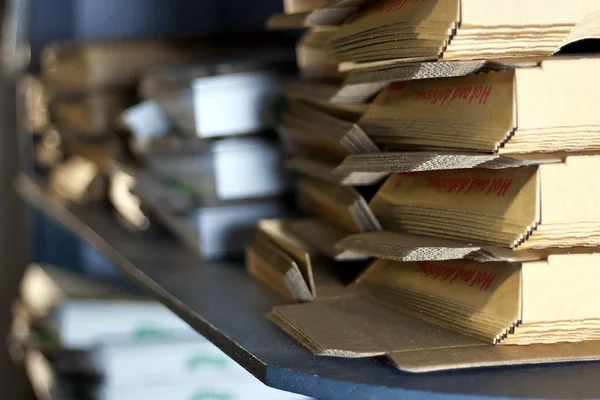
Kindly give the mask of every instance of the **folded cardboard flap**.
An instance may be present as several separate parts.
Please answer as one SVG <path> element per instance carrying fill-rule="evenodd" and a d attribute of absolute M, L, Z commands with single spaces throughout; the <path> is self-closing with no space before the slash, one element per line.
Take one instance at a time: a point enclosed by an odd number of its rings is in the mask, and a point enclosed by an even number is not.
<path fill-rule="evenodd" d="M 305 282 L 313 296 L 315 296 L 315 285 L 310 254 L 310 247 L 297 237 L 291 227 L 291 221 L 275 219 L 270 220 L 260 220 L 257 225 L 259 231 L 263 232 L 265 235 L 294 260 L 300 270 Z"/>
<path fill-rule="evenodd" d="M 595 361 L 600 360 L 600 341 L 590 341 L 578 343 L 567 343 L 539 344 L 524 346 L 484 346 L 462 347 L 428 350 L 421 350 L 387 354 L 387 359 L 397 368 L 405 372 L 422 373 L 450 370 L 493 367 L 572 362 Z"/>
<path fill-rule="evenodd" d="M 537 166 L 499 170 L 471 169 L 446 171 L 424 172 L 413 174 L 394 174 L 386 181 L 370 204 L 376 215 L 381 219 L 395 208 L 419 207 L 428 210 L 455 210 L 467 219 L 471 215 L 483 215 L 518 222 L 524 233 L 539 220 L 539 179 Z M 394 222 L 389 219 L 381 222 L 385 227 L 396 227 Z M 517 240 L 517 234 L 513 241 Z"/>
<path fill-rule="evenodd" d="M 354 283 L 355 287 L 364 291 L 387 306 L 395 309 L 397 303 L 401 308 L 406 307 L 419 317 L 440 325 L 449 327 L 468 335 L 476 336 L 494 344 L 500 342 L 521 320 L 522 311 L 521 290 L 521 265 L 512 263 L 481 263 L 463 260 L 439 262 L 397 262 L 385 260 L 376 260 L 368 268 Z M 480 332 L 482 321 L 487 321 L 490 326 L 488 335 Z M 432 314 L 427 314 L 428 307 L 431 307 Z M 418 303 L 411 305 L 411 298 Z"/>
<path fill-rule="evenodd" d="M 394 352 L 480 345 L 486 345 L 482 341 L 448 330 L 413 317 L 384 307 L 367 298 L 359 296 L 351 296 L 346 298 L 331 300 L 323 300 L 305 304 L 278 306 L 273 309 L 272 314 L 278 315 L 275 321 L 284 331 L 289 331 L 290 326 L 313 345 L 311 350 L 316 350 L 315 354 L 349 358 L 359 358 L 376 356 Z"/>
<path fill-rule="evenodd" d="M 312 301 L 314 297 L 303 277 L 298 266 L 293 259 L 276 245 L 262 232 L 258 230 L 252 234 L 246 248 L 246 267 L 250 274 L 260 281 L 268 286 L 282 297 L 288 301 Z"/>
<path fill-rule="evenodd" d="M 417 317 L 493 343 L 524 344 L 583 341 L 598 338 L 600 315 L 597 306 L 597 282 L 600 277 L 600 271 L 595 267 L 600 259 L 600 254 L 562 254 L 549 256 L 547 260 L 516 263 L 497 262 L 493 263 L 483 263 L 462 260 L 438 262 L 399 262 L 383 260 L 375 260 L 353 285 L 354 289 L 362 290 L 388 307 L 411 311 Z M 571 280 L 569 285 L 564 286 L 564 279 L 569 273 L 584 278 Z M 553 293 L 552 299 L 548 297 L 548 293 Z"/>
<path fill-rule="evenodd" d="M 571 156 L 562 163 L 498 170 L 474 169 L 417 173 L 413 174 L 393 174 L 385 183 L 369 205 L 386 230 L 399 231 L 458 240 L 474 241 L 494 246 L 524 249 L 540 249 L 555 247 L 597 246 L 599 242 L 600 226 L 600 212 L 595 205 L 598 188 L 587 186 L 600 165 L 600 156 Z"/>

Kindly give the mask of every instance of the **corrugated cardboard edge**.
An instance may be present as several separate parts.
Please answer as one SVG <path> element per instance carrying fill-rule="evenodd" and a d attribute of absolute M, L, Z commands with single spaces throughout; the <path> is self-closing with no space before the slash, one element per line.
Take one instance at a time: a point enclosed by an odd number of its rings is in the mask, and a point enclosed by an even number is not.
<path fill-rule="evenodd" d="M 510 249 L 464 242 L 403 233 L 385 232 L 370 232 L 350 235 L 338 242 L 335 248 L 354 254 L 357 258 L 361 256 L 406 262 L 421 261 L 437 261 L 465 259 L 481 262 L 496 262 L 500 261 L 517 262 L 534 261 L 546 258 L 546 254 L 542 252 L 530 251 L 515 251 Z"/>
<path fill-rule="evenodd" d="M 400 63 L 369 68 L 362 68 L 358 65 L 350 70 L 350 72 L 343 85 L 354 85 L 372 83 L 375 81 L 385 81 L 389 82 L 449 77 L 455 77 L 467 75 L 481 71 L 486 65 L 486 61 L 480 60 L 474 61 L 425 62 L 409 63 Z"/>
<path fill-rule="evenodd" d="M 437 153 L 431 152 L 386 152 L 382 153 L 361 154 L 348 156 L 337 167 L 320 161 L 299 157 L 294 157 L 286 164 L 289 169 L 315 179 L 347 186 L 362 186 L 375 184 L 390 174 L 395 173 L 477 168 L 496 169 L 512 168 L 549 163 L 558 163 L 563 161 L 559 158 L 550 158 L 544 157 L 529 159 L 522 159 L 486 154 Z"/>
<path fill-rule="evenodd" d="M 600 360 L 600 341 L 591 341 L 587 342 L 548 344 L 540 344 L 524 346 L 483 346 L 441 349 L 395 353 L 388 354 L 387 358 L 394 366 L 403 371 L 414 373 L 422 373 L 439 371 L 490 367 L 494 367 L 572 362 L 596 361 Z"/>
<path fill-rule="evenodd" d="M 521 167 L 546 163 L 561 162 L 560 158 L 550 158 L 544 157 L 528 159 L 522 159 L 488 154 L 432 152 L 384 152 L 379 153 L 352 155 L 347 157 L 333 172 L 337 175 L 348 175 L 352 173 L 387 173 L 418 172 L 438 170 L 463 169 L 477 168 L 494 169 L 499 169 Z"/>

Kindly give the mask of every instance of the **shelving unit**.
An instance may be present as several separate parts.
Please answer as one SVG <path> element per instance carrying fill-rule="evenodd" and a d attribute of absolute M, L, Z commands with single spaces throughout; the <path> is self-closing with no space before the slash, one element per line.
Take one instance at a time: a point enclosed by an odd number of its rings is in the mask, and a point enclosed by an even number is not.
<path fill-rule="evenodd" d="M 600 393 L 600 363 L 588 363 L 565 365 L 465 371 L 415 375 L 402 373 L 381 361 L 373 359 L 343 359 L 314 356 L 269 322 L 264 316 L 274 305 L 282 303 L 280 299 L 249 277 L 241 264 L 204 264 L 174 241 L 157 233 L 140 236 L 129 232 L 115 221 L 107 209 L 97 206 L 65 205 L 47 193 L 41 181 L 21 174 L 17 182 L 17 190 L 28 204 L 38 209 L 96 248 L 131 280 L 167 306 L 194 328 L 268 386 L 315 397 L 322 400 L 387 399 L 434 399 L 485 398 L 597 398 Z"/>

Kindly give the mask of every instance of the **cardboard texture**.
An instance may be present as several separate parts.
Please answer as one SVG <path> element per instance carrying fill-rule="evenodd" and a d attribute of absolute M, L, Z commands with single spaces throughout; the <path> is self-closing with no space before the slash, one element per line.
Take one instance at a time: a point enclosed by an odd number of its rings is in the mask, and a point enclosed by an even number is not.
<path fill-rule="evenodd" d="M 485 343 L 454 332 L 385 307 L 366 297 L 357 295 L 339 299 L 318 301 L 309 304 L 278 306 L 267 316 L 285 331 L 300 339 L 300 343 L 316 354 L 349 358 L 360 358 L 376 356 L 401 351 L 430 349 L 462 346 L 485 345 Z"/>
<path fill-rule="evenodd" d="M 310 301 L 321 298 L 337 297 L 338 294 L 346 294 L 342 290 L 345 286 L 342 279 L 334 273 L 327 260 L 317 256 L 317 252 L 310 245 L 297 235 L 294 225 L 297 220 L 261 220 L 254 231 L 246 248 L 246 266 L 250 274 L 255 278 L 268 286 L 286 300 L 304 302 Z"/>
<path fill-rule="evenodd" d="M 471 242 L 454 240 L 404 233 L 381 231 L 383 232 L 371 232 L 349 235 L 340 240 L 334 247 L 340 252 L 344 251 L 356 257 L 377 258 L 398 261 L 437 261 L 462 259 L 483 262 L 495 262 L 499 261 L 514 262 L 533 261 L 546 259 L 550 253 L 558 250 L 515 250 Z M 569 249 L 565 251 L 571 252 L 575 249 Z M 590 251 L 590 249 L 582 249 L 581 251 Z"/>
<path fill-rule="evenodd" d="M 600 141 L 597 136 L 600 119 L 593 106 L 600 97 L 600 89 L 590 84 L 600 66 L 600 58 L 567 58 L 545 59 L 535 66 L 530 65 L 531 61 L 524 62 L 526 67 L 506 70 L 488 72 L 464 77 L 423 80 L 391 85 L 381 92 L 359 122 L 364 131 L 379 144 L 392 144 L 399 148 L 418 150 L 434 148 L 443 151 L 457 151 L 506 155 L 537 153 L 599 151 Z"/>
<path fill-rule="evenodd" d="M 450 239 L 473 241 L 494 246 L 518 249 L 542 249 L 552 247 L 585 247 L 598 246 L 600 219 L 596 205 L 597 187 L 588 185 L 589 180 L 593 181 L 600 157 L 596 156 L 573 156 L 560 163 L 496 170 L 477 169 L 449 171 L 427 172 L 412 174 L 395 174 L 390 177 L 370 203 L 371 208 L 385 230 L 406 232 Z"/>
<path fill-rule="evenodd" d="M 382 0 L 361 11 L 341 27 L 331 43 L 340 60 L 364 62 L 394 59 L 409 62 L 432 60 L 462 60 L 551 55 L 564 46 L 577 40 L 600 37 L 600 4 L 592 0 L 577 0 L 566 7 L 561 3 L 545 3 L 543 7 L 535 0 L 490 1 L 483 3 L 477 0 Z"/>
<path fill-rule="evenodd" d="M 308 177 L 345 186 L 366 186 L 374 184 L 393 173 L 407 173 L 428 171 L 476 168 L 495 169 L 502 169 L 561 162 L 560 155 L 551 154 L 547 156 L 535 155 L 530 159 L 505 156 L 478 154 L 456 153 L 418 152 L 377 152 L 379 153 L 356 154 L 348 156 L 340 163 L 336 164 L 325 160 L 303 157 L 293 157 L 285 164 L 288 168 Z"/>
<path fill-rule="evenodd" d="M 290 99 L 281 114 L 278 131 L 284 149 L 291 153 L 333 161 L 341 161 L 347 156 L 353 154 L 370 153 L 379 151 L 379 149 L 372 141 L 355 123 L 358 118 L 357 113 L 340 108 L 331 106 L 327 108 L 302 101 Z"/>
<path fill-rule="evenodd" d="M 381 225 L 377 220 L 370 209 L 368 204 L 364 197 L 354 188 L 337 185 L 314 180 L 303 179 L 299 181 L 297 193 L 298 197 L 298 201 L 302 208 L 318 216 L 329 223 L 349 233 L 355 233 L 381 230 Z"/>

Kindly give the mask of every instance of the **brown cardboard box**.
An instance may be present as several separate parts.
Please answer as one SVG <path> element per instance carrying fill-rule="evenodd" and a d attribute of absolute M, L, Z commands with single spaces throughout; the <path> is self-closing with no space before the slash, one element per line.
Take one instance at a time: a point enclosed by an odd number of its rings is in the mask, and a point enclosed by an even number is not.
<path fill-rule="evenodd" d="M 600 58 L 561 58 L 542 59 L 535 65 L 531 60 L 505 65 L 513 69 L 508 69 L 462 77 L 425 80 L 394 84 L 382 91 L 358 123 L 367 134 L 380 144 L 392 144 L 399 148 L 409 148 L 414 150 L 435 149 L 439 151 L 484 153 L 506 155 L 537 153 L 596 151 L 600 149 L 600 114 L 596 112 L 594 104 L 600 99 L 600 88 L 588 83 L 594 80 L 600 65 Z"/>
<path fill-rule="evenodd" d="M 562 247 L 600 246 L 600 215 L 595 201 L 599 195 L 596 185 L 589 183 L 594 182 L 600 161 L 600 156 L 570 156 L 564 162 L 498 170 L 473 169 L 402 174 L 394 174 L 385 183 L 370 204 L 374 213 L 386 230 L 401 231 L 429 236 L 477 242 L 500 247 L 523 249 Z"/>
<path fill-rule="evenodd" d="M 578 0 L 566 7 L 563 3 L 545 3 L 543 7 L 535 0 L 486 1 L 470 0 L 385 0 L 377 2 L 358 14 L 342 27 L 331 43 L 341 60 L 360 61 L 372 61 L 392 59 L 400 59 L 407 62 L 431 60 L 461 60 L 550 55 L 565 45 L 581 39 L 598 37 L 600 31 L 598 22 L 600 6 L 596 1 Z"/>

